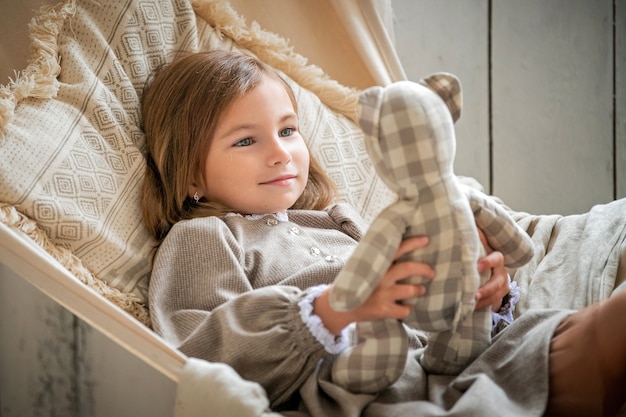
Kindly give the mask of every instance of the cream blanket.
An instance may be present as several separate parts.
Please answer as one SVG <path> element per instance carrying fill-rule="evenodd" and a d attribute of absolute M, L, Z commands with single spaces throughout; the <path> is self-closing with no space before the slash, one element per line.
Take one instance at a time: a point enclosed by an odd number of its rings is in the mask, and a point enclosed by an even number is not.
<path fill-rule="evenodd" d="M 512 277 L 521 287 L 522 297 L 517 307 L 517 316 L 534 308 L 556 308 L 579 309 L 596 301 L 609 297 L 613 292 L 623 288 L 626 274 L 623 268 L 619 268 L 620 259 L 626 260 L 626 198 L 609 203 L 595 206 L 587 214 L 563 216 L 557 215 L 533 215 L 526 213 L 512 212 L 513 216 L 518 222 L 531 236 L 536 248 L 534 257 L 528 264 L 512 273 Z"/>

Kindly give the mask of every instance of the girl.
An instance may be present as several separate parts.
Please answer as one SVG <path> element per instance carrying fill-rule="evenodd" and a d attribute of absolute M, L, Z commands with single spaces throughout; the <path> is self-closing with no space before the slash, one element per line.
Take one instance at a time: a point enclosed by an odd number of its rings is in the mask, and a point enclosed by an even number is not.
<path fill-rule="evenodd" d="M 559 394 L 559 382 L 566 379 L 572 355 L 547 366 L 552 333 L 570 335 L 559 326 L 570 312 L 547 312 L 520 319 L 494 340 L 494 344 L 456 379 L 425 375 L 417 360 L 409 360 L 403 378 L 378 396 L 352 394 L 334 386 L 328 377 L 328 364 L 349 342 L 349 324 L 381 318 L 404 318 L 410 311 L 400 301 L 425 294 L 424 286 L 399 283 L 411 275 L 432 279 L 436 273 L 427 265 L 408 262 L 394 262 L 369 300 L 356 310 L 341 313 L 331 310 L 328 303 L 329 286 L 363 233 L 363 224 L 352 208 L 336 203 L 333 185 L 309 152 L 299 132 L 296 100 L 290 88 L 278 74 L 254 58 L 234 52 L 214 51 L 186 56 L 161 70 L 143 95 L 143 115 L 148 151 L 147 173 L 143 193 L 143 211 L 146 225 L 159 244 L 150 284 L 150 309 L 155 332 L 189 356 L 230 364 L 244 378 L 262 383 L 275 410 L 299 410 L 309 415 L 359 415 L 367 408 L 368 415 L 443 415 L 446 409 L 466 415 L 501 415 L 504 406 L 512 410 L 512 415 L 541 415 L 546 405 L 548 382 L 556 381 L 551 391 Z M 476 267 L 493 269 L 491 280 L 478 292 L 478 308 L 498 307 L 509 289 L 501 254 L 491 251 Z M 626 335 L 611 354 L 611 364 L 626 370 Z M 396 258 L 427 244 L 426 236 L 401 242 Z M 598 375 L 603 388 L 620 382 L 626 371 Z M 583 336 L 575 331 L 575 337 L 554 338 L 553 352 L 568 351 L 568 343 Z M 425 335 L 413 330 L 411 334 L 415 356 L 425 342 Z M 582 398 L 592 407 L 602 407 L 603 396 L 586 394 Z M 626 312 L 626 298 L 617 299 L 609 307 Z M 609 393 L 607 399 L 615 411 L 619 401 Z M 491 401 L 484 401 L 485 389 L 490 391 Z M 578 315 L 586 324 L 588 315 Z M 590 356 L 600 357 L 600 350 Z"/>

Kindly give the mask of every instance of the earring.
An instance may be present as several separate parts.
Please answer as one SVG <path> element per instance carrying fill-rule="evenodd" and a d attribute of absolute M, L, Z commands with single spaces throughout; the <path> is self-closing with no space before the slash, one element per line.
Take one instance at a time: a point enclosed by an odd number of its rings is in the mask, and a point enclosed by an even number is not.
<path fill-rule="evenodd" d="M 196 191 L 193 196 L 193 200 L 197 203 L 199 202 L 200 198 L 200 196 L 199 196 L 197 191 Z"/>

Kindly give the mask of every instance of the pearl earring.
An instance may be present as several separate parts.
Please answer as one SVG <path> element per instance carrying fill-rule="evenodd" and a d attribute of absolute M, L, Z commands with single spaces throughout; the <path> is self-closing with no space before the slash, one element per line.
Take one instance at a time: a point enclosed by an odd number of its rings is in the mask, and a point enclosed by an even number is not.
<path fill-rule="evenodd" d="M 197 191 L 196 191 L 193 196 L 193 200 L 197 203 L 199 202 L 200 198 L 200 196 L 199 196 Z"/>

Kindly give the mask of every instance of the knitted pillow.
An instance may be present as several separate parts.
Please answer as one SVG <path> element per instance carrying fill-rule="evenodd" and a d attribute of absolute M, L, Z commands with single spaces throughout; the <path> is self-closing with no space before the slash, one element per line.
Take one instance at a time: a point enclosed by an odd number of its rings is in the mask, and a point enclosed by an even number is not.
<path fill-rule="evenodd" d="M 226 1 L 195 1 L 193 7 L 184 0 L 123 0 L 112 2 L 96 2 L 89 0 L 68 0 L 52 9 L 43 9 L 32 24 L 33 56 L 30 65 L 9 85 L 0 88 L 0 202 L 5 215 L 0 214 L 0 220 L 17 228 L 28 217 L 35 222 L 42 239 L 57 248 L 63 248 L 84 265 L 94 279 L 83 279 L 101 292 L 103 286 L 113 293 L 109 298 L 138 316 L 128 304 L 142 307 L 146 300 L 151 254 L 154 245 L 141 220 L 140 191 L 144 170 L 144 136 L 141 129 L 140 98 L 144 84 L 151 72 L 174 57 L 177 52 L 222 48 L 244 48 L 287 75 L 298 100 L 302 131 L 316 156 L 337 184 L 343 199 L 360 209 L 366 220 L 370 220 L 394 197 L 375 175 L 364 147 L 361 130 L 345 115 L 353 110 L 353 91 L 329 79 L 316 67 L 307 66 L 304 59 L 292 51 L 283 39 L 264 31 L 255 24 L 247 26 Z"/>

